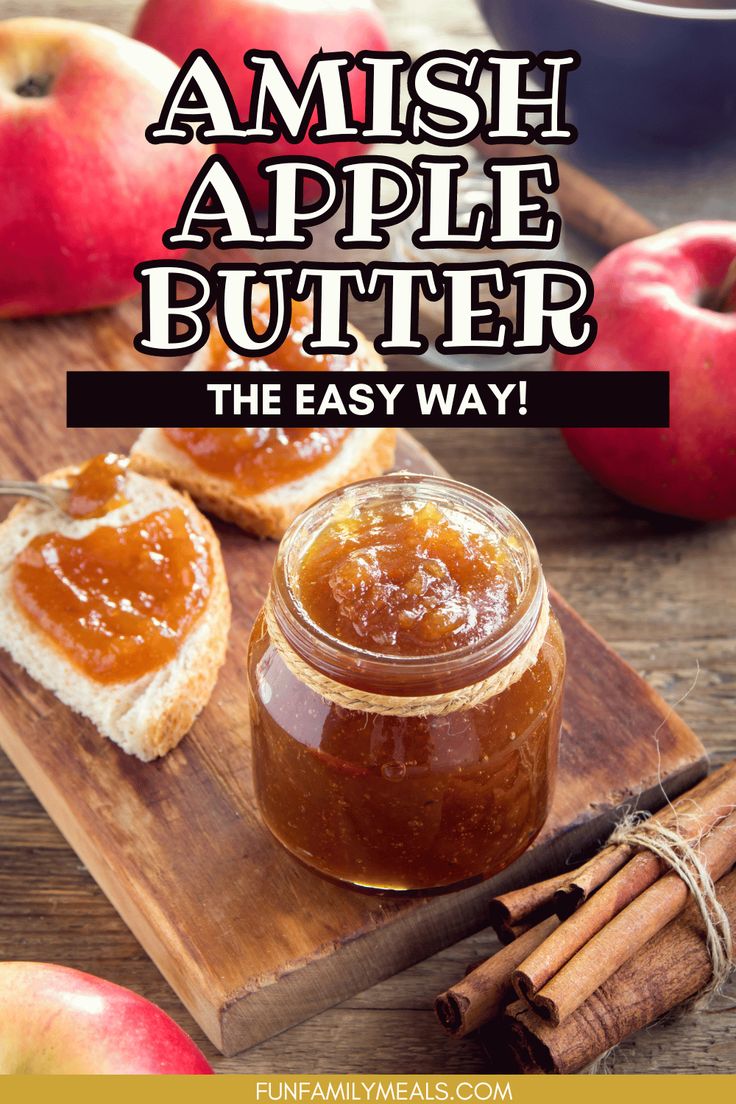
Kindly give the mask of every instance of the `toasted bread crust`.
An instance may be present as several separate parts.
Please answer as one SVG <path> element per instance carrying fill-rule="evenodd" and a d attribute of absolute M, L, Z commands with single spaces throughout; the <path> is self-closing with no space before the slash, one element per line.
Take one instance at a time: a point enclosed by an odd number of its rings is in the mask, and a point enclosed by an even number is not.
<path fill-rule="evenodd" d="M 205 517 L 207 540 L 213 566 L 212 587 L 206 611 L 209 628 L 207 643 L 198 654 L 198 663 L 190 672 L 189 679 L 177 698 L 153 720 L 148 728 L 140 757 L 148 760 L 162 756 L 175 747 L 191 728 L 197 716 L 209 701 L 226 658 L 231 617 L 231 601 L 219 541 L 208 520 Z"/>
<path fill-rule="evenodd" d="M 261 538 L 279 539 L 297 515 L 328 492 L 353 482 L 382 474 L 394 465 L 396 434 L 394 429 L 381 429 L 370 441 L 370 446 L 359 452 L 350 464 L 341 466 L 331 461 L 308 477 L 273 488 L 280 493 L 275 495 L 269 490 L 253 495 L 239 493 L 236 484 L 206 472 L 168 442 L 166 451 L 160 453 L 150 442 L 150 431 L 145 431 L 131 449 L 131 464 L 135 471 L 165 479 L 173 486 L 190 494 L 201 508 Z M 385 364 L 372 345 L 359 330 L 351 326 L 350 330 L 357 339 L 359 351 L 371 370 L 385 370 Z M 210 366 L 211 348 L 207 345 L 196 353 L 185 370 L 207 370 Z M 288 493 L 293 485 L 293 495 Z"/>
<path fill-rule="evenodd" d="M 200 637 L 196 650 L 186 668 L 186 678 L 177 682 L 175 695 L 163 691 L 158 706 L 148 710 L 144 723 L 131 732 L 130 728 L 101 723 L 93 708 L 86 708 L 82 699 L 86 693 L 94 700 L 108 692 L 114 694 L 123 691 L 135 701 L 139 688 L 148 685 L 149 675 L 130 683 L 98 684 L 77 669 L 44 633 L 30 621 L 24 625 L 24 634 L 31 645 L 31 654 L 43 657 L 45 671 L 52 669 L 54 674 L 43 677 L 29 665 L 29 673 L 74 710 L 88 717 L 101 733 L 130 753 L 145 761 L 164 755 L 179 743 L 209 699 L 226 655 L 231 613 L 230 596 L 219 541 L 208 519 L 197 510 L 189 496 L 173 490 L 162 481 L 157 479 L 174 505 L 179 498 L 206 541 L 212 564 L 212 584 L 208 603 L 182 643 L 182 649 L 196 632 Z M 25 514 L 37 508 L 32 501 L 16 504 L 0 527 L 0 540 L 22 521 Z M 42 476 L 43 482 L 62 482 L 77 471 L 77 466 L 68 466 Z M 178 657 L 160 671 L 174 670 Z M 25 666 L 20 656 L 16 661 Z"/>
<path fill-rule="evenodd" d="M 394 461 L 396 435 L 394 429 L 384 429 L 372 443 L 370 450 L 358 455 L 355 463 L 331 476 L 327 467 L 313 483 L 314 489 L 283 502 L 276 502 L 268 495 L 239 496 L 232 484 L 191 466 L 184 470 L 156 455 L 140 451 L 132 455 L 131 462 L 137 472 L 162 478 L 174 486 L 189 493 L 201 508 L 261 538 L 279 539 L 296 516 L 315 501 L 330 491 L 353 482 L 381 474 L 390 469 Z"/>

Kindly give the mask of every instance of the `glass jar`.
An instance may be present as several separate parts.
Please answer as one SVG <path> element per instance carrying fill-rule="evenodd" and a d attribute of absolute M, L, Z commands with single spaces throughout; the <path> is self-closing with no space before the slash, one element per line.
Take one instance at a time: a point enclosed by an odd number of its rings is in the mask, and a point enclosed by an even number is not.
<path fill-rule="evenodd" d="M 401 473 L 362 482 L 329 494 L 296 519 L 283 539 L 274 568 L 269 598 L 255 623 L 250 640 L 248 662 L 255 789 L 262 816 L 270 831 L 292 854 L 325 875 L 358 886 L 392 890 L 424 890 L 455 886 L 490 876 L 513 862 L 534 839 L 548 815 L 555 779 L 565 661 L 562 631 L 548 605 L 547 592 L 536 548 L 522 523 L 502 504 L 482 492 L 447 479 Z M 431 655 L 384 654 L 355 647 L 326 632 L 308 615 L 299 594 L 300 569 L 317 534 L 348 511 L 358 520 L 377 504 L 431 505 L 492 532 L 512 564 L 517 600 L 510 616 L 487 639 Z M 449 701 L 446 711 L 404 716 L 382 711 L 381 701 L 439 701 Z M 466 708 L 453 706 L 479 687 L 505 680 L 526 656 L 527 667 L 506 688 Z M 344 704 L 341 694 L 325 696 L 324 684 L 368 697 L 371 711 Z"/>

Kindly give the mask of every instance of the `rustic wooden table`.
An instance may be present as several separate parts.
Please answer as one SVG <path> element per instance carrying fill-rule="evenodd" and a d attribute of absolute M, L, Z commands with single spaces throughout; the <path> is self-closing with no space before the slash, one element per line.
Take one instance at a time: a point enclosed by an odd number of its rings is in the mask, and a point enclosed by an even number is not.
<path fill-rule="evenodd" d="M 670 701 L 704 741 L 716 764 L 736 754 L 733 714 L 736 691 L 736 528 L 732 525 L 704 526 L 657 517 L 623 504 L 593 483 L 570 457 L 556 430 L 426 431 L 417 435 L 454 476 L 490 491 L 520 513 L 536 537 L 549 579 L 607 640 Z M 55 961 L 96 973 L 136 990 L 165 1008 L 201 1045 L 217 1070 L 224 1072 L 482 1073 L 483 1055 L 474 1040 L 453 1044 L 437 1029 L 431 1008 L 433 996 L 462 973 L 466 964 L 494 950 L 494 937 L 483 932 L 236 1058 L 222 1059 L 215 1053 L 9 763 L 0 754 L 0 957 Z M 693 217 L 733 217 L 736 143 L 726 142 L 703 153 L 653 158 L 636 165 L 602 161 L 584 164 L 662 227 Z M 735 985 L 714 1008 L 663 1024 L 628 1041 L 608 1061 L 607 1069 L 616 1073 L 673 1072 L 736 1072 Z M 462 46 L 489 39 L 471 0 L 448 5 L 439 0 L 381 0 L 394 44 L 416 51 L 449 42 Z M 128 30 L 137 4 L 132 0 L 0 0 L 0 15 L 59 15 L 95 21 Z M 588 264 L 596 255 L 585 243 L 568 239 L 569 254 Z"/>

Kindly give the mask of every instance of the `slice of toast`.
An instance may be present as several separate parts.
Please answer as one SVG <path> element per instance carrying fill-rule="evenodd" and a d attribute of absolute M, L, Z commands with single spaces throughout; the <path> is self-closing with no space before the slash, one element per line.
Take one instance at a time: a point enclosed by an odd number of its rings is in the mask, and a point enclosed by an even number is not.
<path fill-rule="evenodd" d="M 234 482 L 206 471 L 169 440 L 160 428 L 147 428 L 141 434 L 130 452 L 131 464 L 137 471 L 166 479 L 173 485 L 188 492 L 203 509 L 260 537 L 279 539 L 297 515 L 328 492 L 356 481 L 384 473 L 393 466 L 395 450 L 395 430 L 383 428 L 358 428 L 350 430 L 338 452 L 322 467 L 306 476 L 255 494 L 245 494 Z M 385 370 L 384 362 L 364 336 L 351 325 L 350 330 L 357 338 L 358 348 L 356 355 L 369 370 Z M 196 353 L 184 371 L 208 370 L 212 365 L 213 351 L 209 343 Z"/>
<path fill-rule="evenodd" d="M 160 429 L 144 430 L 131 453 L 131 462 L 135 470 L 164 478 L 173 485 L 191 494 L 201 508 L 260 537 L 279 539 L 295 517 L 329 491 L 359 480 L 383 473 L 393 466 L 395 444 L 395 431 L 383 429 L 357 429 L 350 431 L 338 453 L 319 470 L 303 478 L 254 495 L 239 494 L 236 485 L 203 470 L 186 454 L 173 445 Z"/>
<path fill-rule="evenodd" d="M 172 489 L 165 482 L 128 471 L 125 489 L 127 502 L 101 518 L 73 519 L 43 502 L 27 500 L 14 507 L 0 527 L 0 647 L 7 651 L 30 675 L 72 709 L 90 719 L 99 731 L 126 751 L 146 762 L 164 754 L 178 744 L 210 697 L 225 656 L 230 622 L 230 597 L 218 539 L 207 519 L 196 508 L 189 497 Z M 212 585 L 207 605 L 182 642 L 179 652 L 168 664 L 130 682 L 100 683 L 75 666 L 48 636 L 29 619 L 13 598 L 11 576 L 14 559 L 37 535 L 53 532 L 80 539 L 101 525 L 123 526 L 156 511 L 176 507 L 185 511 L 190 523 L 206 539 L 212 563 Z M 78 469 L 65 468 L 43 477 L 46 482 L 63 482 Z"/>

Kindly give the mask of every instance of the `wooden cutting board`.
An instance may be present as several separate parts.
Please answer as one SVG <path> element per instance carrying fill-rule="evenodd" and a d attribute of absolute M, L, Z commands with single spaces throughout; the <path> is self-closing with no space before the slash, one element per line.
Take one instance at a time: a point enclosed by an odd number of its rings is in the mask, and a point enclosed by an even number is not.
<path fill-rule="evenodd" d="M 235 612 L 228 658 L 211 701 L 181 746 L 162 761 L 146 765 L 128 757 L 31 680 L 4 655 L 0 655 L 0 744 L 139 940 L 212 1041 L 224 1054 L 233 1054 L 296 1023 L 486 925 L 486 901 L 496 891 L 549 872 L 602 836 L 621 804 L 638 797 L 640 807 L 662 804 L 661 778 L 668 793 L 679 792 L 705 772 L 704 748 L 682 721 L 556 594 L 553 599 L 566 636 L 569 663 L 559 780 L 553 810 L 540 838 L 513 868 L 487 883 L 447 895 L 403 899 L 348 890 L 318 878 L 286 854 L 261 826 L 253 800 L 244 665 L 247 636 L 267 586 L 275 547 L 219 525 Z M 45 322 L 4 323 L 0 329 L 0 476 L 28 477 L 106 449 L 128 449 L 135 432 L 64 429 L 64 369 L 153 367 L 129 345 L 138 307 L 134 304 L 115 311 Z M 431 457 L 406 434 L 402 437 L 398 465 L 420 471 L 438 470 Z"/>

